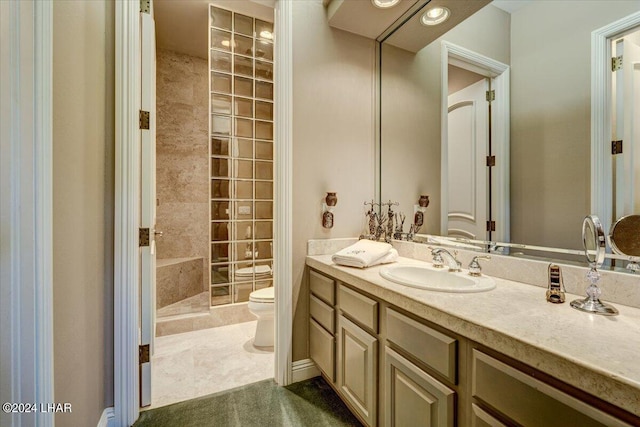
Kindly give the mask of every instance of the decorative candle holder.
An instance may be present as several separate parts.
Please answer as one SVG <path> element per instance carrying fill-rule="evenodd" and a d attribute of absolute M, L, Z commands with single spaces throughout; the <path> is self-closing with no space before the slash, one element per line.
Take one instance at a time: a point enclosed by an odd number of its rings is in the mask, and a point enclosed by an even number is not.
<path fill-rule="evenodd" d="M 421 195 L 417 205 L 414 205 L 414 223 L 412 226 L 412 233 L 417 233 L 424 223 L 424 215 L 429 204 L 429 195 Z"/>
<path fill-rule="evenodd" d="M 333 227 L 334 223 L 334 219 L 333 208 L 337 203 L 338 200 L 335 192 L 327 192 L 323 206 L 322 222 L 322 226 L 329 229 Z"/>

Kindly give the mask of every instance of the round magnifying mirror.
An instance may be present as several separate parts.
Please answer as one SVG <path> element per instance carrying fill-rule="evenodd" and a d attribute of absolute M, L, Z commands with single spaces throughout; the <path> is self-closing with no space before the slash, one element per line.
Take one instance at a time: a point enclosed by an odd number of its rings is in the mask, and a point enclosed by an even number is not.
<path fill-rule="evenodd" d="M 613 225 L 609 237 L 609 239 L 612 250 L 617 254 L 629 257 L 626 269 L 633 273 L 640 273 L 640 215 L 630 215 L 621 218 Z"/>
<path fill-rule="evenodd" d="M 606 247 L 606 243 L 604 230 L 600 221 L 596 215 L 586 216 L 583 222 L 582 233 L 582 238 L 586 257 L 590 265 L 594 268 L 599 268 L 604 262 Z"/>
<path fill-rule="evenodd" d="M 610 239 L 612 250 L 618 254 L 634 257 L 640 257 L 640 215 L 630 215 L 620 218 L 613 226 L 610 233 Z"/>
<path fill-rule="evenodd" d="M 587 274 L 587 278 L 590 282 L 590 286 L 586 289 L 587 297 L 584 299 L 579 299 L 572 301 L 570 305 L 574 308 L 583 311 L 596 314 L 607 315 L 615 315 L 619 312 L 613 307 L 600 301 L 601 290 L 596 286 L 600 276 L 597 270 L 604 262 L 606 245 L 604 230 L 598 217 L 594 215 L 590 215 L 585 218 L 583 222 L 582 233 L 583 244 L 585 249 L 585 255 L 591 267 L 591 271 Z"/>

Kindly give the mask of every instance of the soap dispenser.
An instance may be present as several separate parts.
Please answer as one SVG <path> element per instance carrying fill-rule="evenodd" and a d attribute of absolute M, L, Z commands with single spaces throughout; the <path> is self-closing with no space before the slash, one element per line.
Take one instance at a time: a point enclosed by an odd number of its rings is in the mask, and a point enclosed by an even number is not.
<path fill-rule="evenodd" d="M 561 271 L 559 266 L 554 264 L 549 264 L 548 271 L 548 289 L 546 293 L 546 298 L 548 302 L 555 303 L 565 303 L 565 289 L 563 284 L 562 275 Z"/>

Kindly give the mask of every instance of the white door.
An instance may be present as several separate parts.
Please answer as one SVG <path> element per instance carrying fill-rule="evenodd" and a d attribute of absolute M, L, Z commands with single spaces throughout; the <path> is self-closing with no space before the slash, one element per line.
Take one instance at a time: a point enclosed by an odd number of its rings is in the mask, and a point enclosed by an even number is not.
<path fill-rule="evenodd" d="M 640 38 L 628 36 L 616 43 L 616 56 L 622 56 L 622 68 L 616 71 L 614 76 L 616 101 L 615 106 L 614 140 L 622 140 L 622 153 L 615 155 L 613 161 L 615 180 L 615 202 L 614 219 L 640 212 L 640 123 L 640 52 L 640 46 L 633 41 Z"/>
<path fill-rule="evenodd" d="M 484 79 L 448 96 L 448 117 L 447 188 L 448 202 L 446 235 L 451 236 L 483 240 L 487 240 L 486 222 L 488 218 L 488 172 L 485 159 L 488 154 L 489 122 L 488 124 L 489 111 L 486 95 L 488 88 L 488 79 Z"/>
<path fill-rule="evenodd" d="M 155 241 L 156 207 L 155 166 L 155 76 L 156 72 L 155 55 L 155 29 L 153 17 L 153 9 L 150 5 L 149 13 L 140 12 L 141 31 L 141 115 L 149 114 L 148 126 L 142 123 L 145 119 L 141 120 L 140 140 L 141 144 L 141 187 L 140 228 L 148 231 L 148 246 L 140 246 L 140 260 L 141 264 L 140 287 L 140 344 L 141 348 L 140 375 L 140 406 L 147 406 L 151 404 L 151 356 L 153 352 L 153 341 L 155 333 L 155 278 L 156 264 Z"/>

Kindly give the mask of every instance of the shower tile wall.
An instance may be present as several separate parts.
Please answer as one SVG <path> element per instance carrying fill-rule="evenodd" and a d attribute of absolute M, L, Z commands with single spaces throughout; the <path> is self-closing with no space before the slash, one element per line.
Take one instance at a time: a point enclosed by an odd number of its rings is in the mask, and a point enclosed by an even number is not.
<path fill-rule="evenodd" d="M 209 175 L 208 118 L 209 110 L 207 93 L 209 88 L 207 59 L 190 56 L 162 49 L 157 49 L 157 79 L 156 86 L 157 108 L 156 134 L 157 224 L 156 228 L 165 234 L 156 239 L 158 259 L 194 257 L 202 258 L 203 276 L 202 291 L 208 291 L 209 228 Z"/>
<path fill-rule="evenodd" d="M 247 301 L 252 290 L 272 286 L 273 187 L 273 24 L 211 6 L 210 11 L 210 50 L 211 86 L 210 101 L 211 115 L 210 162 L 211 180 L 211 305 L 217 305 Z"/>

